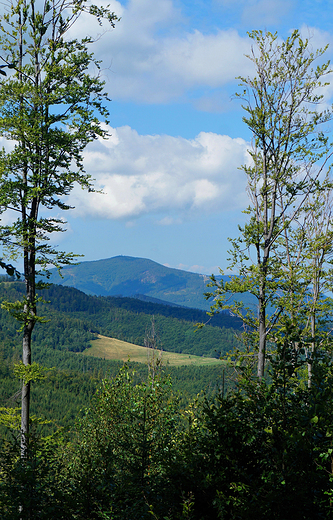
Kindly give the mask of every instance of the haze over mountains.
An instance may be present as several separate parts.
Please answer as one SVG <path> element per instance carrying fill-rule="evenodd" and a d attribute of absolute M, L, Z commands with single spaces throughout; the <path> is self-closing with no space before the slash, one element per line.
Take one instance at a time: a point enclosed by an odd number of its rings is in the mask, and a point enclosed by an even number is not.
<path fill-rule="evenodd" d="M 112 258 L 94 261 L 83 262 L 77 265 L 65 267 L 62 271 L 62 279 L 55 270 L 52 274 L 50 281 L 57 284 L 74 287 L 90 295 L 103 296 L 118 296 L 137 297 L 151 301 L 157 301 L 205 310 L 209 310 L 210 304 L 204 299 L 204 294 L 207 290 L 208 276 L 184 271 L 167 267 L 148 259 L 125 256 L 117 256 Z"/>

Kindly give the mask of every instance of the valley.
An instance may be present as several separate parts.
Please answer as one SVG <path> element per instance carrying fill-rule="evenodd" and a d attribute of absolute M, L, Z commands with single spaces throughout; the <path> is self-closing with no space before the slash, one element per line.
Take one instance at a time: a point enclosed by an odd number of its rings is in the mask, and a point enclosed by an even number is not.
<path fill-rule="evenodd" d="M 44 317 L 46 323 L 37 323 L 33 333 L 33 360 L 47 369 L 44 380 L 33 384 L 31 410 L 34 415 L 51 421 L 50 426 L 43 426 L 43 432 L 54 431 L 59 427 L 70 428 L 79 414 L 88 406 L 102 379 L 114 377 L 125 362 L 135 373 L 136 381 L 145 381 L 148 375 L 145 339 L 154 322 L 157 350 L 162 350 L 161 372 L 171 377 L 173 389 L 180 394 L 183 406 L 204 390 L 207 395 L 214 395 L 221 386 L 228 369 L 219 358 L 238 344 L 237 335 L 240 331 L 239 321 L 226 313 L 209 318 L 205 311 L 158 302 L 126 297 L 89 295 L 72 287 L 53 285 L 40 292 L 44 301 L 38 304 L 38 315 Z M 18 404 L 21 382 L 13 376 L 13 366 L 21 360 L 21 335 L 17 321 L 4 309 L 0 308 L 0 406 L 14 406 Z M 14 302 L 20 300 L 24 291 L 24 283 L 4 277 L 0 283 L 0 299 Z M 203 328 L 198 330 L 197 323 L 207 323 Z"/>

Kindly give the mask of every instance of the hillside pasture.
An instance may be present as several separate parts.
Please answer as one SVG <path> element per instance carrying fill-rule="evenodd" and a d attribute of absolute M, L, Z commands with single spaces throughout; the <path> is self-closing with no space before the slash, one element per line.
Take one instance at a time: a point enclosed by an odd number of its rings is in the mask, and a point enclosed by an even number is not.
<path fill-rule="evenodd" d="M 139 346 L 134 344 L 100 335 L 90 343 L 93 345 L 82 353 L 85 355 L 111 360 L 121 360 L 125 362 L 129 359 L 132 361 L 147 364 L 148 360 L 148 355 L 151 354 L 146 347 Z M 180 366 L 188 365 L 203 366 L 216 365 L 222 362 L 218 359 L 199 356 L 162 351 L 161 354 L 163 365 Z M 155 355 L 159 355 L 159 351 L 157 351 Z"/>

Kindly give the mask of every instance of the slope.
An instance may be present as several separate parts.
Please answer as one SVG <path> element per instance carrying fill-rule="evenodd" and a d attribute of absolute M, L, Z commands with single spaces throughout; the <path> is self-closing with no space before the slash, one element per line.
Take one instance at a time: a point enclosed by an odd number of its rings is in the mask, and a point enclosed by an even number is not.
<path fill-rule="evenodd" d="M 116 374 L 123 362 L 95 358 L 81 353 L 90 349 L 96 341 L 97 333 L 109 332 L 123 339 L 137 338 L 143 345 L 145 332 L 154 315 L 156 328 L 160 337 L 159 345 L 171 352 L 184 352 L 180 355 L 191 364 L 187 366 L 173 366 L 165 361 L 165 367 L 172 377 L 175 389 L 181 390 L 184 400 L 189 399 L 206 387 L 213 393 L 221 383 L 224 370 L 223 362 L 209 360 L 210 352 L 217 358 L 219 349 L 225 351 L 230 349 L 235 339 L 233 330 L 222 325 L 232 323 L 237 327 L 237 321 L 226 315 L 216 316 L 212 321 L 213 325 L 208 325 L 201 331 L 195 332 L 194 322 L 206 319 L 205 313 L 201 311 L 150 303 L 128 298 L 109 298 L 89 296 L 73 288 L 54 286 L 43 292 L 44 298 L 51 303 L 39 305 L 39 313 L 51 321 L 44 324 L 37 324 L 34 334 L 33 360 L 47 367 L 56 367 L 49 372 L 45 381 L 34 385 L 32 400 L 32 412 L 39 416 L 53 419 L 57 425 L 70 427 L 79 409 L 89 404 L 89 399 L 102 377 Z M 5 310 L 0 309 L 0 406 L 14 406 L 19 396 L 20 383 L 13 375 L 13 364 L 19 361 L 21 353 L 21 335 L 18 331 L 19 325 Z M 2 281 L 0 285 L 0 298 L 14 301 L 21 298 L 25 290 L 22 282 Z M 141 363 L 134 365 L 139 378 L 147 377 L 147 366 Z M 196 354 L 200 355 L 199 365 L 192 362 L 191 357 Z"/>
<path fill-rule="evenodd" d="M 146 333 L 150 328 L 154 316 L 155 326 L 158 337 L 158 347 L 166 351 L 211 357 L 218 357 L 220 353 L 225 353 L 238 343 L 233 330 L 240 326 L 238 321 L 227 315 L 216 316 L 203 329 L 196 331 L 195 323 L 207 320 L 207 315 L 202 311 L 156 304 L 128 298 L 100 297 L 88 295 L 73 288 L 58 286 L 54 286 L 43 292 L 43 298 L 51 303 L 39 304 L 39 315 L 43 315 L 49 321 L 44 324 L 37 324 L 34 330 L 33 340 L 35 345 L 56 350 L 80 352 L 90 347 L 90 342 L 99 334 L 143 346 Z M 10 352 L 20 352 L 20 336 L 17 332 L 18 324 L 5 310 L 0 309 L 0 348 Z M 12 301 L 21 299 L 24 289 L 23 282 L 1 282 L 0 287 L 0 300 L 6 299 Z"/>
<path fill-rule="evenodd" d="M 91 343 L 91 347 L 84 351 L 83 355 L 96 357 L 98 358 L 112 360 L 121 360 L 125 362 L 129 360 L 136 362 L 146 364 L 152 361 L 152 358 L 157 359 L 165 366 L 186 366 L 190 365 L 201 366 L 209 366 L 223 363 L 220 359 L 171 352 L 148 349 L 146 347 L 137 345 L 112 338 L 99 335 Z"/>
<path fill-rule="evenodd" d="M 162 303 L 169 303 L 205 310 L 210 310 L 210 303 L 205 300 L 204 295 L 207 290 L 208 276 L 166 267 L 148 259 L 123 256 L 118 256 L 112 258 L 94 261 L 83 262 L 77 265 L 64 267 L 61 279 L 57 271 L 52 271 L 51 282 L 62 285 L 74 287 L 88 294 L 106 296 L 128 296 L 149 299 L 153 301 L 158 300 Z M 255 305 L 254 299 L 249 295 L 241 295 L 242 300 Z"/>

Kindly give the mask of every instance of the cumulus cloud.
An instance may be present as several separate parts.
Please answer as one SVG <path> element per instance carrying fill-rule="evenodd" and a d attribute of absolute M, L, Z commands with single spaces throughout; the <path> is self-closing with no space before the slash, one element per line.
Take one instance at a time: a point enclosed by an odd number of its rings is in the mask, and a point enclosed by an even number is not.
<path fill-rule="evenodd" d="M 115 29 L 105 33 L 94 45 L 94 52 L 103 62 L 103 74 L 107 79 L 107 88 L 113 100 L 130 100 L 149 103 L 164 103 L 176 100 L 185 95 L 188 90 L 206 86 L 216 88 L 233 81 L 240 71 L 244 74 L 251 71 L 251 62 L 244 57 L 244 53 L 249 52 L 250 44 L 248 37 L 242 37 L 234 30 L 218 30 L 211 34 L 204 34 L 198 30 L 188 31 L 184 30 L 181 24 L 182 19 L 180 11 L 176 8 L 172 0 L 130 0 L 126 6 L 115 0 L 111 0 L 110 8 L 121 18 Z M 101 33 L 101 29 L 91 21 L 88 15 L 83 15 L 79 24 L 73 27 L 73 35 L 82 37 L 87 34 L 94 35 Z M 102 0 L 101 4 L 110 2 Z"/>
<path fill-rule="evenodd" d="M 75 215 L 115 219 L 132 219 L 148 213 L 165 214 L 158 222 L 162 225 L 168 225 L 179 222 L 179 217 L 204 212 L 226 210 L 243 207 L 246 202 L 245 187 L 245 175 L 237 168 L 248 160 L 246 142 L 240 138 L 233 139 L 228 136 L 202 132 L 193 140 L 165 135 L 140 135 L 128 126 L 110 129 L 111 137 L 105 141 L 101 139 L 89 145 L 85 155 L 86 170 L 96 179 L 96 187 L 103 190 L 104 194 L 88 193 L 75 188 L 70 197 L 70 203 L 76 207 Z"/>
<path fill-rule="evenodd" d="M 213 92 L 192 97 L 193 91 L 204 89 L 224 89 L 240 74 L 244 76 L 253 74 L 253 63 L 244 56 L 250 52 L 251 42 L 247 35 L 242 37 L 236 29 L 212 29 L 210 33 L 204 33 L 196 29 L 188 30 L 174 0 L 130 0 L 125 4 L 116 0 L 111 0 L 110 7 L 121 19 L 114 30 L 105 33 L 94 45 L 94 52 L 103 63 L 102 75 L 106 78 L 106 87 L 112 99 L 117 100 L 151 103 L 167 103 L 188 98 L 197 108 L 206 111 L 228 111 L 229 100 Z M 224 9 L 231 9 L 239 14 L 245 26 L 258 27 L 265 27 L 276 24 L 292 10 L 295 2 L 288 0 L 214 0 Z M 83 15 L 78 24 L 73 26 L 76 35 L 82 37 L 88 34 L 94 36 L 101 33 L 101 28 L 87 15 Z M 329 35 L 317 29 L 313 29 L 313 45 L 324 45 L 333 38 Z M 99 0 L 100 5 L 107 5 L 108 0 Z"/>

